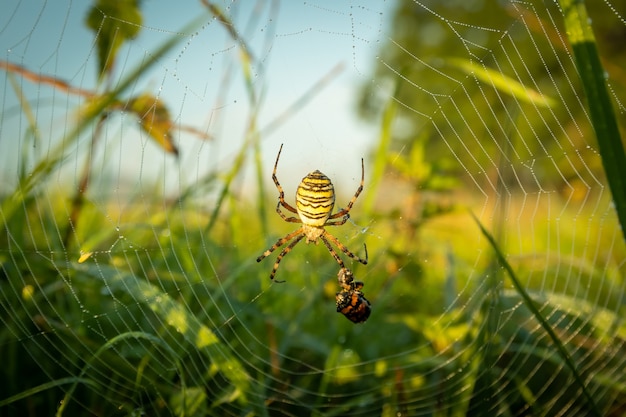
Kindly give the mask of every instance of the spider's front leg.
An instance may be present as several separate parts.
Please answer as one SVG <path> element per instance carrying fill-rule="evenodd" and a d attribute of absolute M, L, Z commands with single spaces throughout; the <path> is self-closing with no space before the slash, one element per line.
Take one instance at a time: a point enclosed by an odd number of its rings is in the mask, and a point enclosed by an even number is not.
<path fill-rule="evenodd" d="M 347 221 L 349 217 L 349 213 L 353 206 L 356 200 L 359 196 L 363 189 L 364 183 L 364 162 L 362 158 L 361 160 L 362 170 L 362 174 L 360 184 L 351 200 L 349 202 L 345 209 L 343 209 L 334 214 L 329 217 L 329 219 L 336 219 L 343 216 L 343 217 L 340 221 L 327 223 L 327 225 L 342 225 Z"/>
<path fill-rule="evenodd" d="M 280 204 L 292 213 L 297 213 L 297 210 L 286 202 L 284 198 L 284 191 L 278 180 L 276 173 L 277 171 L 277 167 L 283 145 L 281 144 L 275 163 L 273 171 L 272 176 L 273 181 L 276 187 L 279 192 L 279 202 L 277 207 L 277 211 L 284 220 L 285 216 L 280 212 Z"/>

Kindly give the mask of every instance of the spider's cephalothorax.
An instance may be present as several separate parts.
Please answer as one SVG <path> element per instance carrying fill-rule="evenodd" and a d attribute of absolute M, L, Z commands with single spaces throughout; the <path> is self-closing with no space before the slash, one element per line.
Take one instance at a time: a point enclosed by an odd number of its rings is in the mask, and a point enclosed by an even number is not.
<path fill-rule="evenodd" d="M 342 289 L 340 292 L 336 293 L 336 304 L 337 312 L 341 313 L 352 322 L 357 323 L 363 323 L 368 319 L 371 313 L 371 304 L 360 290 L 364 287 L 364 283 L 359 281 L 354 281 L 353 272 L 347 268 L 341 268 L 338 274 L 338 281 Z"/>
<path fill-rule="evenodd" d="M 325 226 L 333 226 L 342 225 L 350 218 L 349 213 L 354 203 L 363 189 L 364 177 L 364 167 L 362 159 L 362 175 L 360 184 L 355 194 L 346 207 L 332 215 L 335 201 L 334 187 L 329 178 L 317 170 L 304 177 L 296 192 L 296 209 L 284 200 L 284 192 L 276 176 L 277 165 L 282 149 L 281 145 L 275 163 L 272 178 L 279 192 L 279 199 L 276 210 L 283 220 L 293 223 L 303 223 L 300 228 L 278 240 L 274 245 L 257 258 L 257 263 L 286 243 L 291 241 L 281 252 L 278 256 L 269 278 L 273 279 L 283 257 L 292 250 L 295 245 L 305 237 L 307 243 L 317 243 L 321 240 L 341 267 L 345 267 L 343 262 L 331 246 L 331 242 L 348 256 L 363 264 L 367 264 L 367 249 L 365 246 L 365 259 L 361 259 L 350 251 L 333 236 L 324 229 Z M 281 210 L 281 206 L 291 212 L 298 215 L 298 217 L 287 217 Z"/>

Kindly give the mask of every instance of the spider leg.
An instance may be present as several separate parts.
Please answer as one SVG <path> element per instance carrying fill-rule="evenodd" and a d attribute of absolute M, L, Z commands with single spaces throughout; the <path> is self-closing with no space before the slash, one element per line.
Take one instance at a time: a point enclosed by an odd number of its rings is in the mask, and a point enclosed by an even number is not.
<path fill-rule="evenodd" d="M 344 267 L 346 266 L 345 265 L 342 260 L 335 251 L 328 240 L 325 239 L 324 235 L 320 236 L 320 237 L 326 247 L 337 262 L 341 267 L 343 269 L 348 269 Z"/>
<path fill-rule="evenodd" d="M 366 245 L 364 243 L 365 255 L 365 260 L 359 257 L 353 253 L 335 237 L 329 233 L 325 231 L 320 237 L 327 247 L 331 247 L 327 241 L 327 238 L 331 242 L 345 254 L 351 258 L 363 264 L 363 265 L 367 265 L 368 261 L 368 254 Z M 331 253 L 337 260 L 338 256 L 332 250 Z M 343 263 L 338 261 L 341 266 L 343 267 Z"/>
<path fill-rule="evenodd" d="M 302 222 L 301 219 L 300 219 L 296 217 L 288 217 L 280 210 L 281 202 L 279 201 L 276 207 L 276 211 L 281 217 L 284 221 L 294 223 L 300 223 Z"/>
<path fill-rule="evenodd" d="M 297 243 L 303 239 L 305 235 L 301 234 L 295 238 L 289 245 L 285 247 L 277 257 L 274 265 L 270 275 L 270 279 L 274 280 L 274 277 L 276 273 L 280 263 L 283 257 L 289 253 Z M 286 282 L 283 280 L 275 280 L 276 283 L 281 283 Z"/>
<path fill-rule="evenodd" d="M 335 219 L 343 216 L 347 216 L 356 200 L 362 191 L 364 183 L 364 162 L 362 158 L 362 174 L 360 184 L 351 200 L 345 208 L 330 216 L 329 219 Z M 340 225 L 346 222 L 349 217 L 344 217 L 343 222 L 337 223 L 330 223 L 330 225 Z"/>
<path fill-rule="evenodd" d="M 293 232 L 276 241 L 277 242 L 273 245 L 257 258 L 257 262 L 259 262 L 272 253 L 272 252 L 280 247 L 287 242 L 292 239 L 299 234 L 302 234 L 303 231 L 301 227 Z"/>
<path fill-rule="evenodd" d="M 345 224 L 346 222 L 350 217 L 350 215 L 346 213 L 343 218 L 340 219 L 335 221 L 328 221 L 323 225 L 326 226 L 337 226 Z"/>
<path fill-rule="evenodd" d="M 282 149 L 283 145 L 281 144 L 276 160 L 272 176 L 273 181 L 279 192 L 279 206 L 281 205 L 289 211 L 293 213 L 297 213 L 297 210 L 286 202 L 284 198 L 284 192 L 282 187 L 280 184 L 276 175 L 277 167 L 279 159 Z M 282 215 L 277 206 L 278 213 Z"/>

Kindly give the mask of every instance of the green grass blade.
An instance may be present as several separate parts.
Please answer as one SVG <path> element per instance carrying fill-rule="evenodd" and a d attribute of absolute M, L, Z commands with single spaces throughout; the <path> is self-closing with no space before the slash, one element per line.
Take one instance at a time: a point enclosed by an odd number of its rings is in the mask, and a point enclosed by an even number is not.
<path fill-rule="evenodd" d="M 598 417 L 602 415 L 590 392 L 588 391 L 584 381 L 570 355 L 548 322 L 542 315 L 532 299 L 521 284 L 516 275 L 513 269 L 506 259 L 492 235 L 487 231 L 479 220 L 471 211 L 470 213 L 478 225 L 483 235 L 489 242 L 495 253 L 498 260 L 508 273 L 515 288 L 522 298 L 526 306 L 544 329 L 556 347 L 558 352 L 570 370 L 588 402 L 591 411 Z"/>
<path fill-rule="evenodd" d="M 7 72 L 8 78 L 17 98 L 18 98 L 22 111 L 25 116 L 29 126 L 29 129 L 32 133 L 32 145 L 28 145 L 22 146 L 22 155 L 20 163 L 20 169 L 18 177 L 21 181 L 27 176 L 26 169 L 30 165 L 28 156 L 30 152 L 30 147 L 35 148 L 37 143 L 41 142 L 40 130 L 38 127 L 35 114 L 27 98 L 23 93 L 22 88 L 16 80 L 14 75 L 10 72 Z"/>
<path fill-rule="evenodd" d="M 101 388 L 93 380 L 76 377 L 68 377 L 54 380 L 29 389 L 7 398 L 0 400 L 0 408 L 17 401 L 31 397 L 37 394 L 51 389 L 57 387 L 70 384 L 82 384 L 89 385 L 96 389 Z"/>
<path fill-rule="evenodd" d="M 269 233 L 268 216 L 266 201 L 264 197 L 266 195 L 264 179 L 265 176 L 263 170 L 261 149 L 259 140 L 256 140 L 254 144 L 254 162 L 257 185 L 259 192 L 258 205 L 258 216 L 261 221 L 261 234 L 266 237 Z"/>
<path fill-rule="evenodd" d="M 180 369 L 180 365 L 175 351 L 171 348 L 160 338 L 148 333 L 142 332 L 127 332 L 119 335 L 113 338 L 103 345 L 91 356 L 82 370 L 78 378 L 73 378 L 75 380 L 71 387 L 66 393 L 64 399 L 57 410 L 56 416 L 61 417 L 66 407 L 69 403 L 78 384 L 86 381 L 83 377 L 94 361 L 101 356 L 103 352 L 113 347 L 119 342 L 121 342 L 127 339 L 138 339 L 143 338 L 148 340 L 156 345 L 163 347 L 171 356 L 174 360 L 178 369 Z M 184 387 L 184 373 L 180 371 L 181 381 Z M 138 376 L 138 383 L 141 378 L 142 377 Z M 102 387 L 96 386 L 96 390 Z"/>
<path fill-rule="evenodd" d="M 155 64 L 176 45 L 186 38 L 181 36 L 172 36 L 158 49 L 142 62 L 124 79 L 118 85 L 116 89 L 104 95 L 95 97 L 82 107 L 79 112 L 81 116 L 71 132 L 61 140 L 59 144 L 37 163 L 29 175 L 20 181 L 12 195 L 6 198 L 1 208 L 2 214 L 0 218 L 0 230 L 11 220 L 13 214 L 35 187 L 44 183 L 50 175 L 57 170 L 68 156 L 64 155 L 67 150 L 72 148 L 73 144 L 91 123 L 117 101 L 121 94 L 136 83 L 136 82 L 149 68 Z M 207 20 L 207 15 L 203 15 L 183 28 L 179 33 L 191 33 Z"/>
<path fill-rule="evenodd" d="M 522 102 L 530 103 L 540 107 L 554 107 L 556 103 L 555 100 L 532 89 L 526 86 L 496 70 L 489 69 L 487 66 L 481 65 L 471 60 L 451 58 L 446 61 L 453 65 L 467 74 L 475 77 L 480 81 L 486 84 L 494 87 L 505 94 L 512 96 Z"/>
<path fill-rule="evenodd" d="M 187 342 L 210 360 L 213 366 L 219 370 L 238 392 L 237 399 L 242 406 L 252 406 L 258 414 L 262 415 L 265 411 L 262 404 L 253 402 L 263 397 L 258 393 L 251 396 L 252 402 L 249 401 L 248 395 L 251 388 L 251 378 L 237 358 L 230 351 L 228 345 L 223 343 L 214 333 L 180 303 L 155 286 L 130 273 L 102 265 L 74 264 L 74 268 L 95 278 L 106 281 L 106 285 L 110 288 L 128 293 L 133 299 L 138 300 L 146 305 L 176 332 L 182 335 Z"/>
<path fill-rule="evenodd" d="M 575 62 L 587 100 L 593 128 L 595 132 L 603 165 L 621 226 L 623 237 L 626 230 L 626 156 L 622 143 L 615 114 L 605 82 L 605 72 L 600 61 L 588 14 L 583 0 L 560 0 L 559 3 L 563 9 L 566 32 L 574 53 Z"/>
<path fill-rule="evenodd" d="M 230 170 L 224 177 L 224 184 L 218 196 L 217 201 L 209 219 L 205 232 L 210 233 L 218 219 L 220 210 L 230 191 L 232 183 L 243 168 L 248 148 L 252 146 L 258 148 L 259 136 L 257 125 L 257 118 L 259 110 L 259 97 L 254 80 L 252 64 L 256 61 L 251 52 L 251 50 L 235 29 L 237 27 L 218 6 L 206 0 L 201 2 L 215 17 L 223 26 L 235 42 L 238 43 L 240 50 L 240 62 L 246 89 L 250 102 L 251 112 L 246 133 L 246 138 L 234 161 Z M 263 206 L 260 210 L 264 210 Z"/>
<path fill-rule="evenodd" d="M 223 185 L 211 214 L 205 230 L 205 234 L 209 235 L 211 231 L 219 218 L 219 212 L 230 191 L 231 186 L 233 182 L 242 169 L 250 146 L 257 140 L 256 137 L 257 134 L 255 126 L 249 126 L 246 139 L 238 152 L 229 171 L 223 176 Z M 254 119 L 249 122 L 254 124 Z"/>
<path fill-rule="evenodd" d="M 379 139 L 377 148 L 375 152 L 374 162 L 370 180 L 369 181 L 369 189 L 366 195 L 363 205 L 367 218 L 371 218 L 374 214 L 374 206 L 376 197 L 378 194 L 378 189 L 382 180 L 387 162 L 390 147 L 393 134 L 392 129 L 394 120 L 396 119 L 396 113 L 397 105 L 395 99 L 389 99 L 385 108 L 381 124 L 381 131 L 379 135 Z"/>

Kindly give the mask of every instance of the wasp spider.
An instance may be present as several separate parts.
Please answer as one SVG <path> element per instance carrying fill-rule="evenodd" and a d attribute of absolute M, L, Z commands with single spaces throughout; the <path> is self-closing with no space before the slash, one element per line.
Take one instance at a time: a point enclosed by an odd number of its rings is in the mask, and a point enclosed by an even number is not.
<path fill-rule="evenodd" d="M 364 177 L 364 167 L 362 158 L 362 175 L 359 187 L 346 207 L 335 214 L 331 214 L 335 201 L 334 187 L 330 179 L 318 170 L 311 172 L 302 180 L 297 189 L 296 196 L 296 209 L 284 200 L 284 192 L 276 176 L 277 167 L 282 148 L 281 144 L 275 163 L 272 178 L 279 192 L 279 199 L 276 210 L 283 220 L 292 223 L 302 223 L 301 227 L 280 239 L 260 256 L 256 259 L 259 262 L 286 243 L 291 241 L 281 252 L 277 257 L 269 278 L 273 280 L 282 258 L 291 251 L 296 244 L 306 237 L 306 243 L 316 243 L 321 239 L 341 268 L 345 268 L 344 263 L 332 247 L 331 242 L 346 255 L 365 265 L 368 260 L 367 249 L 365 245 L 365 260 L 354 254 L 335 237 L 325 230 L 324 226 L 335 226 L 342 225 L 350 218 L 349 213 L 354 203 L 363 189 Z M 281 206 L 290 212 L 295 213 L 299 217 L 287 217 L 281 210 Z"/>

